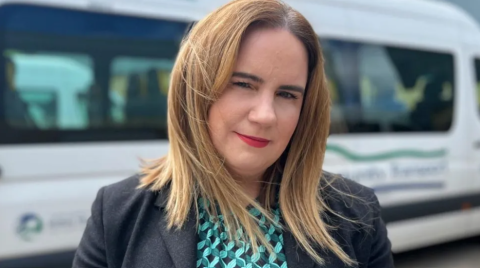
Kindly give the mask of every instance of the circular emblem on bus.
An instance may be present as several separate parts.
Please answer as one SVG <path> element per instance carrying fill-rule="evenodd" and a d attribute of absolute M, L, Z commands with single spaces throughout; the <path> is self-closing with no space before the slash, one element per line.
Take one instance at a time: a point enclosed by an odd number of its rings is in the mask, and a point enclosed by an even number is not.
<path fill-rule="evenodd" d="M 29 213 L 22 215 L 22 216 L 17 227 L 17 233 L 20 237 L 21 238 L 26 241 L 31 241 L 38 235 L 42 232 L 43 228 L 43 222 L 39 216 L 33 213 Z"/>

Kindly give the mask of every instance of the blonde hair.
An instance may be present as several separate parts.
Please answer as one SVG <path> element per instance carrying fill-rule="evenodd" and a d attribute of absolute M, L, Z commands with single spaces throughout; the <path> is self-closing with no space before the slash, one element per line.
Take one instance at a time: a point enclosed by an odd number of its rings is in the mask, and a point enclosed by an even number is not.
<path fill-rule="evenodd" d="M 328 209 L 321 196 L 320 185 L 324 156 L 330 123 L 330 99 L 323 64 L 323 58 L 318 38 L 308 21 L 298 12 L 278 0 L 236 0 L 226 4 L 199 21 L 183 40 L 171 77 L 168 100 L 168 131 L 170 146 L 168 154 L 144 168 L 140 186 L 157 191 L 168 185 L 170 193 L 166 207 L 169 228 L 179 228 L 183 225 L 192 206 L 198 209 L 197 201 L 200 196 L 212 203 L 216 202 L 221 212 L 230 211 L 234 213 L 224 213 L 224 220 L 230 231 L 230 239 L 234 237 L 233 232 L 241 227 L 245 230 L 245 238 L 251 242 L 254 249 L 260 244 L 271 247 L 258 226 L 255 218 L 248 211 L 244 204 L 252 204 L 271 220 L 271 198 L 275 193 L 275 184 L 279 184 L 279 204 L 286 227 L 309 255 L 319 263 L 325 262 L 315 249 L 319 246 L 333 252 L 349 266 L 355 262 L 346 254 L 329 233 L 329 227 L 322 219 Z M 231 77 L 241 42 L 247 30 L 258 26 L 287 29 L 304 44 L 308 54 L 308 83 L 301 114 L 296 130 L 286 150 L 273 166 L 268 169 L 264 177 L 265 181 L 263 208 L 241 190 L 238 183 L 227 170 L 221 157 L 215 149 L 209 135 L 207 121 L 209 108 L 221 94 Z M 211 205 L 211 214 L 217 214 L 216 207 Z"/>

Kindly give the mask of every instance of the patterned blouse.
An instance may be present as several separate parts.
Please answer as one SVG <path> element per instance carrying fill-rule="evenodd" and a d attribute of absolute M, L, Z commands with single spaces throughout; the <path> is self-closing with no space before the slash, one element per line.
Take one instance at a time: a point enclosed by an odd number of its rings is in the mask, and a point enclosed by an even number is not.
<path fill-rule="evenodd" d="M 224 224 L 223 215 L 219 214 L 219 221 L 215 224 L 210 216 L 205 209 L 203 200 L 201 198 L 198 203 L 199 205 L 199 220 L 197 252 L 197 260 L 196 267 L 199 268 L 211 267 L 216 268 L 241 268 L 245 267 L 252 268 L 287 268 L 287 264 L 283 249 L 284 245 L 282 231 L 279 227 L 280 213 L 278 206 L 273 207 L 274 225 L 268 223 L 263 215 L 256 208 L 250 208 L 250 213 L 260 219 L 259 226 L 265 235 L 266 239 L 270 242 L 276 254 L 269 254 L 268 250 L 263 246 L 259 246 L 259 252 L 254 255 L 249 243 L 242 242 L 236 245 L 235 243 L 228 240 L 227 230 Z M 237 235 L 243 235 L 243 229 L 237 230 Z"/>

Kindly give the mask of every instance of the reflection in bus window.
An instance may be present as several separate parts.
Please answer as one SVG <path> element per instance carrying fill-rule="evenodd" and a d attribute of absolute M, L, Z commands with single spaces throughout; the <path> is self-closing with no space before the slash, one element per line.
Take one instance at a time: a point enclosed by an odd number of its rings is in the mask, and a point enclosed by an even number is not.
<path fill-rule="evenodd" d="M 331 133 L 362 133 L 385 132 L 418 132 L 447 131 L 451 126 L 453 111 L 454 85 L 453 68 L 453 57 L 447 54 L 343 41 L 327 39 L 321 41 L 323 45 L 326 62 L 326 71 L 329 81 L 332 103 Z"/>
<path fill-rule="evenodd" d="M 476 59 L 475 62 L 476 78 L 476 82 L 477 100 L 477 105 L 479 115 L 480 113 L 480 59 Z"/>
<path fill-rule="evenodd" d="M 20 99 L 28 105 L 28 113 L 37 128 L 42 129 L 52 129 L 57 128 L 58 114 L 58 94 L 54 90 L 44 89 L 38 89 L 26 90 L 22 89 L 19 93 L 20 93 Z"/>
<path fill-rule="evenodd" d="M 4 92 L 5 96 L 6 119 L 8 124 L 13 127 L 27 129 L 31 128 L 46 129 L 82 129 L 88 127 L 87 107 L 85 103 L 78 97 L 87 93 L 93 82 L 92 62 L 87 56 L 76 54 L 56 54 L 43 52 L 27 53 L 16 52 L 14 53 L 6 53 L 5 59 L 7 84 L 7 88 Z"/>
<path fill-rule="evenodd" d="M 158 59 L 127 57 L 117 57 L 112 61 L 110 85 L 111 113 L 113 121 L 117 124 L 134 127 L 140 127 L 144 126 L 166 128 L 167 101 L 167 97 L 170 73 L 173 66 L 173 60 L 169 59 Z"/>

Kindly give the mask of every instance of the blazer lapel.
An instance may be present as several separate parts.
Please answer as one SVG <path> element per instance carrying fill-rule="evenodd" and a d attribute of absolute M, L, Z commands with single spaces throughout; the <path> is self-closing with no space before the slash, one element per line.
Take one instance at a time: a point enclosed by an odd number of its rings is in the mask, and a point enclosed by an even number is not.
<path fill-rule="evenodd" d="M 183 227 L 180 229 L 173 228 L 169 230 L 167 227 L 168 224 L 166 215 L 165 207 L 169 194 L 169 190 L 166 189 L 158 194 L 155 204 L 163 213 L 159 225 L 162 238 L 176 268 L 189 268 L 196 267 L 196 255 L 197 243 L 196 220 L 195 210 L 192 206 L 189 213 L 188 218 Z"/>
<path fill-rule="evenodd" d="M 289 268 L 309 268 L 314 267 L 315 262 L 312 259 L 297 243 L 292 233 L 287 230 L 285 230 L 283 234 L 284 240 L 284 249 L 287 262 Z"/>

